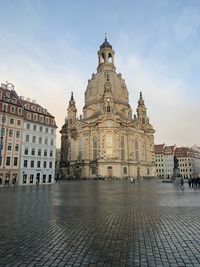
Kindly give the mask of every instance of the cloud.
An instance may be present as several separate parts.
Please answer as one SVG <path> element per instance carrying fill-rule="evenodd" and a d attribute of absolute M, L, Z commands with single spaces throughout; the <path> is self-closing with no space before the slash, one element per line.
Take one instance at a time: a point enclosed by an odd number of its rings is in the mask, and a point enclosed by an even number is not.
<path fill-rule="evenodd" d="M 164 142 L 167 144 L 187 145 L 191 146 L 196 143 L 198 144 L 199 140 L 197 133 L 200 131 L 200 126 L 197 122 L 200 113 L 194 99 L 189 100 L 191 97 L 189 88 L 184 84 L 184 80 L 174 79 L 174 77 L 170 77 L 164 66 L 159 67 L 162 62 L 142 59 L 138 54 L 131 54 L 126 61 L 125 59 L 119 58 L 120 71 L 126 75 L 125 79 L 128 87 L 131 106 L 136 110 L 137 102 L 139 96 L 139 92 L 142 91 L 150 119 L 150 121 L 153 125 L 156 131 L 155 136 L 155 143 L 160 143 Z"/>

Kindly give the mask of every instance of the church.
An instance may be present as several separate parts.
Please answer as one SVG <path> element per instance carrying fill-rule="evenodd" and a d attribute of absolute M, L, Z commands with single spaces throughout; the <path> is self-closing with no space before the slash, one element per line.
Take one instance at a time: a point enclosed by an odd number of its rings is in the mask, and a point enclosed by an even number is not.
<path fill-rule="evenodd" d="M 88 83 L 85 93 L 85 101 L 83 109 L 83 114 L 77 119 L 77 111 L 75 99 L 72 92 L 67 109 L 67 116 L 65 122 L 61 130 L 61 174 L 64 178 L 91 179 L 98 177 L 105 177 L 108 179 L 126 179 L 130 177 L 139 178 L 147 178 L 154 177 L 156 170 L 155 165 L 154 142 L 154 133 L 155 131 L 150 123 L 147 115 L 147 111 L 141 91 L 139 97 L 138 104 L 135 115 L 132 114 L 132 109 L 129 103 L 129 94 L 125 82 L 121 74 L 116 72 L 114 61 L 115 57 L 115 52 L 106 37 L 98 52 L 98 62 L 97 73 L 92 75 Z"/>

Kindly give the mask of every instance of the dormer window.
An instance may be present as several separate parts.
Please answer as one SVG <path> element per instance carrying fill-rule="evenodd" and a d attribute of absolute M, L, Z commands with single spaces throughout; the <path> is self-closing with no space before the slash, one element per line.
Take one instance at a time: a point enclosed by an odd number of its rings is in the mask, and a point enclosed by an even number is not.
<path fill-rule="evenodd" d="M 25 104 L 25 108 L 28 109 L 30 109 L 30 105 L 29 104 Z"/>
<path fill-rule="evenodd" d="M 35 106 L 31 106 L 31 109 L 34 111 L 36 111 L 36 107 Z"/>

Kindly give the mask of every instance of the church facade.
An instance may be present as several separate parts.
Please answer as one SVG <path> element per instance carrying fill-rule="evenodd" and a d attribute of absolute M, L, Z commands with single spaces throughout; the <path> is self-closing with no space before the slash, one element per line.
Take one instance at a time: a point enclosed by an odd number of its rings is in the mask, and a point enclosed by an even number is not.
<path fill-rule="evenodd" d="M 98 176 L 106 177 L 109 179 L 125 179 L 129 177 L 133 177 L 137 178 L 144 177 L 154 177 L 156 170 L 155 165 L 154 142 L 154 130 L 147 115 L 147 111 L 142 94 L 140 94 L 136 111 L 136 115 L 133 116 L 131 107 L 129 103 L 129 94 L 124 80 L 121 74 L 116 73 L 116 69 L 114 63 L 115 52 L 106 37 L 98 52 L 98 62 L 97 73 L 92 75 L 88 83 L 85 93 L 85 104 L 83 108 L 83 114 L 78 120 L 76 105 L 74 97 L 72 92 L 67 111 L 67 118 L 61 130 L 61 170 L 62 174 L 65 178 L 74 177 L 82 179 L 92 179 Z"/>

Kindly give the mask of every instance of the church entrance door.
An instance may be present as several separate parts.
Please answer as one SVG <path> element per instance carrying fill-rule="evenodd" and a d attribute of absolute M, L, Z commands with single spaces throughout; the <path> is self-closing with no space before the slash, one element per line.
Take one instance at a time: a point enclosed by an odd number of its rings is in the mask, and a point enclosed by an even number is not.
<path fill-rule="evenodd" d="M 112 178 L 113 174 L 112 171 L 112 166 L 108 166 L 108 178 Z"/>

